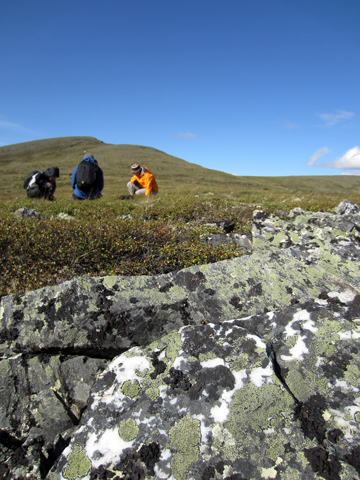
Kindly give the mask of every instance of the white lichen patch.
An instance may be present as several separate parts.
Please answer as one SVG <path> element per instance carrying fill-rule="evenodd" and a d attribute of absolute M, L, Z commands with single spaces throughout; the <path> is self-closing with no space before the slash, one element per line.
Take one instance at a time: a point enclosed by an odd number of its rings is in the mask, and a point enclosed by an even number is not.
<path fill-rule="evenodd" d="M 338 332 L 338 333 L 340 340 L 348 339 L 352 339 L 356 340 L 360 338 L 360 333 L 354 330 L 349 330 L 345 332 Z"/>
<path fill-rule="evenodd" d="M 265 380 L 265 377 L 271 377 L 273 374 L 273 370 L 271 366 L 270 361 L 266 368 L 258 367 L 253 369 L 250 373 L 250 379 L 251 381 L 255 386 L 260 388 L 263 384 Z"/>
<path fill-rule="evenodd" d="M 266 349 L 266 345 L 262 339 L 259 336 L 251 334 L 247 334 L 246 337 L 247 338 L 252 339 L 256 342 L 256 346 L 257 348 Z"/>
<path fill-rule="evenodd" d="M 118 455 L 123 449 L 132 447 L 133 442 L 126 442 L 119 437 L 118 427 L 114 427 L 114 428 L 106 430 L 103 433 L 95 432 L 89 434 L 86 442 L 85 449 L 87 457 L 91 459 L 92 464 L 95 468 L 101 465 L 109 465 L 118 460 Z M 96 451 L 97 455 L 94 455 Z"/>
<path fill-rule="evenodd" d="M 218 366 L 225 366 L 225 363 L 223 359 L 219 358 L 213 358 L 215 359 L 210 359 L 206 361 L 201 362 L 201 364 L 202 368 L 214 368 Z"/>
<path fill-rule="evenodd" d="M 221 423 L 225 422 L 229 414 L 229 402 L 225 400 L 222 400 L 220 404 L 213 407 L 210 412 L 211 416 L 214 420 L 216 422 Z"/>
<path fill-rule="evenodd" d="M 310 320 L 310 314 L 308 311 L 304 310 L 300 310 L 294 314 L 293 320 L 289 323 L 287 325 L 285 329 L 286 337 L 287 338 L 288 338 L 297 334 L 299 330 L 292 329 L 292 325 L 297 322 L 306 322 Z"/>
<path fill-rule="evenodd" d="M 309 351 L 304 341 L 307 337 L 305 336 L 298 335 L 298 337 L 295 345 L 288 351 L 292 354 L 288 356 L 286 355 L 281 355 L 281 359 L 285 361 L 291 361 L 295 360 L 299 361 L 303 361 L 303 355 L 309 353 Z"/>

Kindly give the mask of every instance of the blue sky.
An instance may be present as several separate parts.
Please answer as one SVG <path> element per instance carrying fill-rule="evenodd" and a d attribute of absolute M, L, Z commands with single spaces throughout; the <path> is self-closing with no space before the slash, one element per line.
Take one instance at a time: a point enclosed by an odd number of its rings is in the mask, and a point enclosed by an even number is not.
<path fill-rule="evenodd" d="M 0 146 L 38 139 L 68 136 L 93 136 L 107 143 L 147 145 L 196 164 L 238 175 L 324 175 L 360 173 L 360 61 L 360 0 L 47 0 L 3 0 L 0 7 Z"/>

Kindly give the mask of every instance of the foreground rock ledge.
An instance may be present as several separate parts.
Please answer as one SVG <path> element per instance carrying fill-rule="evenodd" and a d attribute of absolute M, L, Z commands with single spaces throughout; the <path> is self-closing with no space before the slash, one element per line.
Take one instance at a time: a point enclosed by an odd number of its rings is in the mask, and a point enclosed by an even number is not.
<path fill-rule="evenodd" d="M 359 395 L 359 243 L 360 219 L 358 207 L 345 201 L 340 204 L 336 214 L 305 212 L 296 208 L 284 220 L 260 211 L 253 214 L 253 255 L 154 277 L 124 277 L 82 278 L 26 294 L 5 297 L 1 299 L 0 375 L 0 478 L 87 478 L 224 479 L 281 478 L 359 478 L 358 422 L 360 413 Z M 62 450 L 57 466 L 52 467 Z"/>

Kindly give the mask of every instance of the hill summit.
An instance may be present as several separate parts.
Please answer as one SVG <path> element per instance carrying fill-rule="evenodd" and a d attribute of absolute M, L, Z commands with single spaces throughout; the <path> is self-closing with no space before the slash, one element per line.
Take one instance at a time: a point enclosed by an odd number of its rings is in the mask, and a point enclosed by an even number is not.
<path fill-rule="evenodd" d="M 71 199 L 70 176 L 75 166 L 80 162 L 85 152 L 91 152 L 98 161 L 104 173 L 105 182 L 104 197 L 127 194 L 126 184 L 130 177 L 130 165 L 134 163 L 145 164 L 154 174 L 159 186 L 160 193 L 178 193 L 182 195 L 210 194 L 234 197 L 245 194 L 259 196 L 316 194 L 335 195 L 340 199 L 354 195 L 351 200 L 356 202 L 360 193 L 360 177 L 340 175 L 336 176 L 304 176 L 290 177 L 236 176 L 216 170 L 209 169 L 168 154 L 158 149 L 147 146 L 123 144 L 109 144 L 90 136 L 72 136 L 38 140 L 0 147 L 0 166 L 2 174 L 0 181 L 0 201 L 10 201 L 23 196 L 22 184 L 25 177 L 30 171 L 37 169 L 44 170 L 52 165 L 58 166 L 60 170 L 57 193 L 57 199 Z M 223 165 L 225 159 L 219 159 L 219 165 Z"/>

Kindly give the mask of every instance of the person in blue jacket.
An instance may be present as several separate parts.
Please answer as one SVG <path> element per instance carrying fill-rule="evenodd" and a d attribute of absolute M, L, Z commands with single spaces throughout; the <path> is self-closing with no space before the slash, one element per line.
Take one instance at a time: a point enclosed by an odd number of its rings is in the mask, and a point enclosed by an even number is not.
<path fill-rule="evenodd" d="M 73 189 L 73 200 L 83 200 L 88 199 L 93 200 L 101 197 L 101 193 L 104 187 L 104 180 L 103 173 L 96 160 L 91 153 L 86 152 L 81 162 L 75 168 L 71 177 L 71 185 Z"/>

